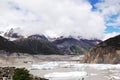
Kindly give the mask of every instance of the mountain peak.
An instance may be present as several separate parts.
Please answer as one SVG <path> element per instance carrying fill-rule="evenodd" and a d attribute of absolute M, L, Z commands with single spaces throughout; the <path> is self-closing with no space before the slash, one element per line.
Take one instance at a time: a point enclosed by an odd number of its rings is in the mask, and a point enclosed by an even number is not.
<path fill-rule="evenodd" d="M 44 35 L 34 34 L 35 35 L 28 36 L 28 38 L 41 40 L 45 41 L 49 41 L 48 40 Z"/>

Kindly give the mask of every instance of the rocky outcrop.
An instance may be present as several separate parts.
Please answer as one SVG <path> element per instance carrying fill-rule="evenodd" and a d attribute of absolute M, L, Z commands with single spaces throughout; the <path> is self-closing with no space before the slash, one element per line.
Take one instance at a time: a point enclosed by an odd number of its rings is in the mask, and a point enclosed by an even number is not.
<path fill-rule="evenodd" d="M 119 35 L 115 37 L 114 37 L 100 43 L 91 49 L 90 52 L 85 55 L 84 62 L 87 63 L 101 63 L 112 64 L 116 64 L 120 63 L 120 35 Z"/>

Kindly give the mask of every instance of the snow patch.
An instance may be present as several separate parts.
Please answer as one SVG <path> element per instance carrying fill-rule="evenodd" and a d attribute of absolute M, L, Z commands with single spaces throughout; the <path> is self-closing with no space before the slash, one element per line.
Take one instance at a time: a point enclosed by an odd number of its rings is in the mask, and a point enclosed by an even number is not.
<path fill-rule="evenodd" d="M 32 68 L 30 69 L 48 69 L 61 68 L 76 68 L 80 69 L 85 70 L 85 68 L 93 68 L 98 70 L 102 70 L 115 69 L 120 69 L 120 64 L 112 65 L 114 64 L 81 64 L 77 62 L 46 62 L 41 65 L 32 65 Z"/>
<path fill-rule="evenodd" d="M 120 77 L 116 76 L 112 76 L 112 79 L 119 80 L 120 80 Z"/>
<path fill-rule="evenodd" d="M 35 70 L 40 70 L 38 69 L 42 70 L 43 69 L 44 70 L 53 69 L 57 67 L 58 67 L 58 63 L 54 62 L 50 62 L 45 64 L 39 65 L 32 65 L 32 68 L 30 69 Z"/>
<path fill-rule="evenodd" d="M 61 66 L 61 67 L 66 68 L 79 68 L 83 70 L 86 68 L 93 68 L 98 70 L 102 70 L 113 69 L 120 69 L 120 64 L 115 65 L 111 64 L 87 64 L 73 63 L 67 63 L 62 65 Z"/>
<path fill-rule="evenodd" d="M 97 76 L 99 74 L 91 73 L 90 76 Z"/>
<path fill-rule="evenodd" d="M 100 70 L 104 70 L 113 69 L 120 69 L 120 64 L 115 65 L 109 64 L 89 64 L 85 65 L 88 66 L 88 67 Z"/>
<path fill-rule="evenodd" d="M 76 71 L 74 72 L 55 72 L 44 75 L 44 77 L 49 79 L 50 78 L 68 78 L 73 77 L 71 78 L 75 77 L 80 78 L 87 76 L 87 72 L 83 71 L 80 72 Z"/>

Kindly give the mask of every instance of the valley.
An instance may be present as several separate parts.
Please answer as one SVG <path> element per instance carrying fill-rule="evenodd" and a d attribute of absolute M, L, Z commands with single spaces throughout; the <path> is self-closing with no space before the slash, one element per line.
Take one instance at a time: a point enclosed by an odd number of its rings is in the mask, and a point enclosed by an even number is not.
<path fill-rule="evenodd" d="M 120 65 L 118 64 L 87 64 L 81 63 L 80 59 L 83 60 L 81 59 L 85 56 L 72 56 L 68 55 L 64 56 L 58 55 L 37 55 L 33 57 L 29 55 L 25 56 L 21 55 L 21 57 L 14 58 L 14 62 L 12 56 L 6 59 L 8 60 L 4 61 L 1 61 L 0 66 L 1 67 L 9 66 L 10 67 L 14 66 L 14 67 L 18 68 L 22 68 L 24 67 L 30 71 L 30 73 L 36 76 L 49 79 L 50 80 L 80 80 L 84 79 L 85 80 L 96 80 L 96 77 L 99 80 L 118 80 L 120 79 L 119 75 L 120 71 Z"/>

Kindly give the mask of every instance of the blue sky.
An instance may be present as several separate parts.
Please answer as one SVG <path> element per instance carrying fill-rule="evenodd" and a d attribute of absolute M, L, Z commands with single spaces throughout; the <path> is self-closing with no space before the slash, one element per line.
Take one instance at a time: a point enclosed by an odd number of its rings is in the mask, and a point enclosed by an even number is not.
<path fill-rule="evenodd" d="M 120 33 L 120 25 L 116 25 L 110 26 L 106 24 L 113 23 L 114 23 L 115 20 L 120 16 L 120 12 L 116 13 L 118 14 L 113 14 L 109 16 L 109 19 L 105 21 L 106 28 L 104 33 L 107 34 L 107 33 L 111 33 L 115 32 Z M 104 0 L 89 0 L 90 4 L 92 5 L 92 9 L 93 11 L 97 11 L 97 7 L 94 6 L 98 3 L 104 2 Z M 119 3 L 119 5 L 120 5 L 120 4 Z"/>
<path fill-rule="evenodd" d="M 95 10 L 96 10 L 96 7 L 94 5 L 102 1 L 100 0 L 88 0 L 92 6 L 92 9 Z"/>
<path fill-rule="evenodd" d="M 47 36 L 54 37 L 58 37 L 63 35 L 66 36 L 72 35 L 73 36 L 81 36 L 84 38 L 96 38 L 100 39 L 102 38 L 106 38 L 120 34 L 120 0 L 48 0 L 13 0 L 0 0 L 0 31 L 6 31 L 10 29 L 10 28 L 14 28 L 16 32 L 20 33 L 18 34 L 28 35 L 26 36 L 33 34 L 43 34 Z"/>

